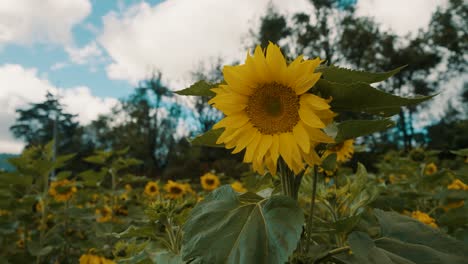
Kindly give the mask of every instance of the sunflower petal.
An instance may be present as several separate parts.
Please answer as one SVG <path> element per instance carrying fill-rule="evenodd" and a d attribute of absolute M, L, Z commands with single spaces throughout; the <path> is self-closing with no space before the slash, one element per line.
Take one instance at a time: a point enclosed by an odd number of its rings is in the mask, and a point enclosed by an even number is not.
<path fill-rule="evenodd" d="M 323 128 L 326 126 L 325 125 L 315 113 L 315 112 L 311 110 L 306 107 L 302 107 L 302 105 L 299 109 L 299 115 L 301 120 L 306 124 L 311 127 L 318 128 Z"/>

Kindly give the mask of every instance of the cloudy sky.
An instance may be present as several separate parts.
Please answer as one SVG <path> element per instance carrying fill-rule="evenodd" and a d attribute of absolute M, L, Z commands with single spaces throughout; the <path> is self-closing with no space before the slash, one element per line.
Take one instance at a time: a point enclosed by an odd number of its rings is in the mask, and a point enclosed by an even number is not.
<path fill-rule="evenodd" d="M 226 61 L 241 60 L 245 54 L 245 42 L 249 36 L 249 31 L 257 25 L 269 2 L 273 3 L 281 13 L 288 14 L 311 8 L 307 0 L 145 0 L 110 1 L 96 0 L 0 0 L 0 152 L 19 153 L 24 145 L 13 138 L 8 129 L 15 120 L 15 109 L 26 106 L 30 103 L 43 101 L 46 91 L 51 91 L 60 95 L 69 112 L 77 114 L 80 122 L 86 124 L 102 113 L 107 113 L 117 100 L 129 94 L 138 82 L 157 70 L 162 72 L 166 83 L 174 90 L 180 89 L 191 82 L 191 73 L 204 64 L 208 64 L 220 57 Z M 440 5 L 445 5 L 447 0 L 357 0 L 357 11 L 359 15 L 372 16 L 385 28 L 403 36 L 427 25 L 432 12 Z"/>

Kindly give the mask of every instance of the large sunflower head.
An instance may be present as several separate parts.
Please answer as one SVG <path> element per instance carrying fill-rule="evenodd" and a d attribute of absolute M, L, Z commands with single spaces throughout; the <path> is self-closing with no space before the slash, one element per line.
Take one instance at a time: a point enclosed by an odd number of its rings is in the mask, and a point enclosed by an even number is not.
<path fill-rule="evenodd" d="M 332 145 L 325 151 L 324 156 L 328 156 L 329 154 L 336 153 L 337 157 L 336 160 L 339 162 L 345 162 L 349 160 L 352 156 L 354 152 L 354 141 L 353 139 L 349 139 L 344 141 L 337 144 Z"/>
<path fill-rule="evenodd" d="M 181 197 L 185 194 L 186 190 L 186 186 L 183 184 L 175 182 L 171 180 L 170 180 L 165 184 L 164 189 L 166 192 L 166 197 L 172 199 L 176 199 Z"/>
<path fill-rule="evenodd" d="M 77 189 L 74 182 L 65 179 L 58 181 L 54 181 L 50 183 L 49 193 L 56 201 L 60 202 L 64 202 L 70 199 L 73 195 L 73 194 L 77 192 Z"/>
<path fill-rule="evenodd" d="M 214 128 L 226 128 L 217 140 L 218 144 L 224 143 L 227 149 L 234 148 L 233 153 L 237 153 L 245 149 L 244 162 L 252 164 L 255 171 L 263 174 L 265 166 L 269 169 L 272 174 L 276 174 L 277 162 L 280 156 L 296 174 L 304 168 L 304 163 L 311 165 L 320 163 L 320 159 L 314 149 L 315 145 L 320 142 L 333 143 L 333 139 L 326 135 L 321 129 L 333 120 L 334 114 L 330 109 L 329 101 L 308 92 L 320 78 L 321 73 L 315 73 L 315 69 L 321 62 L 319 58 L 312 60 L 304 60 L 301 55 L 288 65 L 278 46 L 270 43 L 265 54 L 258 45 L 253 55 L 248 54 L 244 64 L 236 66 L 224 66 L 223 73 L 226 83 L 212 90 L 217 94 L 210 102 L 215 107 L 223 112 L 226 116 Z"/>
<path fill-rule="evenodd" d="M 215 175 L 211 173 L 207 173 L 200 177 L 201 184 L 203 189 L 209 191 L 211 191 L 219 187 L 220 186 L 220 182 L 219 178 Z"/>
<path fill-rule="evenodd" d="M 157 182 L 151 181 L 147 183 L 145 187 L 144 192 L 147 196 L 152 197 L 153 197 L 159 194 L 159 186 Z"/>

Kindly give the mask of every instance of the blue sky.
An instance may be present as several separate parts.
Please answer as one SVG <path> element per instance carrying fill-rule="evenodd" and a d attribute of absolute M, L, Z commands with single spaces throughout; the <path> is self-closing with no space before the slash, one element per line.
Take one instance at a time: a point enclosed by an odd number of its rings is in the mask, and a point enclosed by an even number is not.
<path fill-rule="evenodd" d="M 15 109 L 42 100 L 47 90 L 57 93 L 68 107 L 68 111 L 79 115 L 78 119 L 83 124 L 89 123 L 100 114 L 106 114 L 122 98 L 128 96 L 136 85 L 156 71 L 163 72 L 163 81 L 173 90 L 183 89 L 193 81 L 193 72 L 202 69 L 209 69 L 210 65 L 220 57 L 227 63 L 241 60 L 245 55 L 245 47 L 249 45 L 249 31 L 257 26 L 260 18 L 271 1 L 281 13 L 288 14 L 312 9 L 307 0 L 285 1 L 281 0 L 121 0 L 1 0 L 0 5 L 0 105 L 4 106 L 0 111 L 0 152 L 19 152 L 24 144 L 13 138 L 8 129 L 15 119 Z M 344 4 L 356 4 L 358 15 L 373 16 L 385 30 L 392 30 L 401 35 L 414 32 L 427 25 L 431 14 L 437 6 L 446 4 L 447 0 L 393 0 L 340 0 Z"/>

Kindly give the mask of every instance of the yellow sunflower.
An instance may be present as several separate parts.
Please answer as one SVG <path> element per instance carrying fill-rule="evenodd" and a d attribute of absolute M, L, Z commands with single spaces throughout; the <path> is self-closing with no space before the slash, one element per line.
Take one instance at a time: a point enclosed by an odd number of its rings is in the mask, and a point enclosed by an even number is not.
<path fill-rule="evenodd" d="M 448 210 L 461 207 L 464 206 L 464 200 L 459 200 L 461 201 L 451 202 L 443 206 L 441 206 L 442 209 L 447 212 Z"/>
<path fill-rule="evenodd" d="M 247 190 L 243 185 L 241 182 L 237 181 L 236 181 L 232 183 L 231 182 L 231 186 L 234 191 L 241 193 L 247 192 Z"/>
<path fill-rule="evenodd" d="M 464 184 L 461 180 L 457 179 L 456 179 L 449 185 L 448 185 L 447 189 L 452 190 L 468 190 L 468 185 Z"/>
<path fill-rule="evenodd" d="M 107 206 L 104 206 L 104 207 L 100 209 L 96 209 L 95 212 L 96 218 L 97 216 L 96 221 L 100 223 L 107 222 L 111 221 L 113 217 L 113 213 L 111 208 Z"/>
<path fill-rule="evenodd" d="M 436 228 L 438 227 L 434 219 L 427 214 L 423 212 L 419 211 L 415 211 L 411 213 L 411 217 L 420 221 L 421 222 L 434 228 Z"/>
<path fill-rule="evenodd" d="M 219 187 L 220 186 L 220 182 L 219 178 L 215 175 L 211 173 L 207 173 L 200 177 L 201 184 L 203 189 L 209 191 L 211 191 Z"/>
<path fill-rule="evenodd" d="M 424 169 L 424 173 L 427 175 L 431 175 L 437 172 L 438 168 L 437 167 L 434 163 L 430 163 L 426 165 Z"/>
<path fill-rule="evenodd" d="M 153 197 L 159 194 L 159 187 L 157 182 L 151 181 L 147 183 L 145 187 L 144 192 L 147 196 L 152 197 Z"/>
<path fill-rule="evenodd" d="M 79 260 L 79 264 L 114 264 L 116 263 L 112 260 L 102 257 L 96 255 L 88 254 L 83 254 L 80 258 Z"/>
<path fill-rule="evenodd" d="M 354 141 L 353 139 L 349 139 L 337 144 L 335 144 L 330 147 L 325 151 L 324 156 L 325 157 L 329 155 L 329 154 L 336 153 L 338 162 L 345 162 L 349 160 L 352 156 L 354 152 Z"/>
<path fill-rule="evenodd" d="M 243 162 L 252 163 L 254 171 L 264 174 L 265 165 L 272 174 L 276 174 L 277 162 L 280 156 L 285 161 L 288 167 L 297 173 L 304 169 L 304 162 L 310 165 L 319 164 L 320 159 L 314 149 L 317 143 L 334 143 L 333 139 L 326 135 L 321 129 L 331 122 L 335 114 L 330 109 L 329 101 L 308 92 L 320 78 L 321 73 L 314 73 L 315 69 L 322 61 L 318 58 L 311 60 L 304 60 L 301 55 L 288 65 L 278 46 L 270 43 L 266 50 L 266 55 L 258 45 L 253 55 L 248 54 L 244 65 L 232 66 L 226 66 L 222 69 L 226 84 L 211 90 L 217 95 L 208 102 L 224 113 L 225 117 L 215 125 L 213 129 L 226 128 L 217 140 L 217 144 L 224 144 L 227 149 L 235 148 L 231 153 L 237 153 L 246 148 Z"/>
<path fill-rule="evenodd" d="M 181 197 L 185 194 L 186 190 L 186 186 L 183 184 L 178 183 L 171 180 L 170 180 L 165 184 L 164 189 L 166 191 L 166 195 L 165 196 L 170 199 L 176 199 Z"/>
<path fill-rule="evenodd" d="M 77 188 L 74 186 L 74 182 L 73 182 L 66 179 L 58 181 L 54 181 L 50 183 L 49 193 L 55 200 L 60 202 L 64 202 L 70 199 L 73 195 L 73 194 L 77 192 Z"/>

